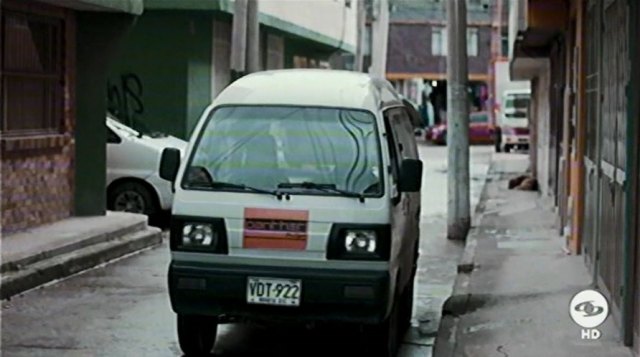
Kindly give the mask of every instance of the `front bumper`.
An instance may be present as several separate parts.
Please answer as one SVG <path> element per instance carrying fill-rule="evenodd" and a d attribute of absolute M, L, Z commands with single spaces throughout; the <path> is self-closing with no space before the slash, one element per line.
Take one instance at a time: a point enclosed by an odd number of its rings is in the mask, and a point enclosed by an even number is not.
<path fill-rule="evenodd" d="M 527 135 L 504 135 L 503 138 L 503 143 L 506 145 L 512 145 L 517 146 L 524 145 L 528 146 L 529 144 L 529 136 Z"/>
<path fill-rule="evenodd" d="M 276 320 L 306 322 L 340 322 L 374 324 L 383 321 L 387 314 L 389 303 L 390 280 L 388 271 L 363 271 L 239 265 L 184 262 L 173 262 L 169 266 L 169 291 L 172 308 L 177 314 L 194 314 L 221 317 L 231 319 L 243 319 L 255 321 L 272 321 Z M 287 307 L 247 304 L 247 280 L 248 276 L 259 277 L 301 279 L 302 283 L 299 307 Z"/>

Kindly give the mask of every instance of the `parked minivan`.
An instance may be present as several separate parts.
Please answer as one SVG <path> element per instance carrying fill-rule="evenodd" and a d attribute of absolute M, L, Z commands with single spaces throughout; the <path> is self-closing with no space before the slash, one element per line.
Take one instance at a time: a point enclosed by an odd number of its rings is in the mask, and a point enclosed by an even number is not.
<path fill-rule="evenodd" d="M 355 72 L 313 69 L 297 69 L 260 72 L 243 77 L 226 88 L 204 112 L 192 136 L 183 163 L 177 150 L 165 149 L 160 168 L 162 177 L 174 183 L 175 188 L 170 235 L 171 261 L 168 274 L 170 301 L 177 318 L 177 329 L 180 346 L 187 355 L 208 353 L 213 348 L 218 324 L 234 321 L 337 322 L 365 327 L 370 347 L 386 356 L 394 355 L 401 335 L 409 327 L 412 314 L 413 290 L 418 254 L 422 163 L 419 158 L 413 129 L 421 124 L 419 114 L 403 100 L 388 82 Z"/>

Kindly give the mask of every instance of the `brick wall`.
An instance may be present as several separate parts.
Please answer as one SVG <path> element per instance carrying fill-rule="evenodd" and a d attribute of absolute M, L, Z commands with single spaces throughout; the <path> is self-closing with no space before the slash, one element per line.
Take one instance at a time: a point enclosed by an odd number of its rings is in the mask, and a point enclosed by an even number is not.
<path fill-rule="evenodd" d="M 433 56 L 432 51 L 432 24 L 425 23 L 407 24 L 391 23 L 389 33 L 389 40 L 387 72 L 394 73 L 430 73 L 439 74 L 446 73 L 446 56 Z M 468 69 L 470 74 L 488 74 L 491 51 L 491 26 L 478 26 L 478 56 L 469 56 Z"/>
<path fill-rule="evenodd" d="M 67 136 L 60 136 L 37 139 L 14 141 L 3 141 L 1 183 L 1 203 L 2 215 L 1 219 L 2 233 L 10 233 L 32 227 L 56 221 L 70 216 L 72 212 L 73 196 L 73 155 L 74 149 L 72 140 Z M 28 146 L 41 147 L 40 149 L 29 149 Z"/>
<path fill-rule="evenodd" d="M 75 125 L 75 37 L 76 29 L 74 11 L 39 3 L 25 3 L 8 0 L 4 0 L 1 6 L 18 9 L 25 12 L 64 20 L 65 38 L 64 59 L 65 65 L 63 97 L 63 117 L 59 132 L 39 135 L 0 137 L 0 156 L 1 160 L 0 179 L 0 204 L 1 208 L 0 229 L 3 235 L 67 218 L 73 213 L 74 193 L 74 166 L 75 150 L 73 133 Z"/>

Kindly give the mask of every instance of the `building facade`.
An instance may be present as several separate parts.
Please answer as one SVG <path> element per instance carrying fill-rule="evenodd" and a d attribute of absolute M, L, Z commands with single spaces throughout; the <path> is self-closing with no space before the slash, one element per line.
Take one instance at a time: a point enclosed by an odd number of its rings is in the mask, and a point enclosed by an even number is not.
<path fill-rule="evenodd" d="M 582 255 L 593 277 L 593 284 L 606 295 L 622 341 L 640 356 L 640 215 L 638 182 L 640 129 L 638 103 L 640 99 L 638 79 L 640 74 L 640 54 L 635 40 L 639 34 L 640 4 L 634 0 L 576 0 L 564 2 L 536 0 L 513 0 L 511 9 L 510 62 L 512 76 L 532 81 L 531 125 L 534 135 L 532 161 L 542 194 L 556 210 L 561 234 L 565 237 L 568 251 Z"/>
<path fill-rule="evenodd" d="M 446 62 L 448 47 L 446 20 L 446 2 L 435 0 L 416 1 L 412 0 L 391 0 L 386 77 L 395 85 L 398 90 L 421 107 L 428 123 L 435 124 L 444 120 L 446 109 L 446 79 L 447 73 Z M 468 17 L 467 46 L 470 89 L 470 110 L 487 110 L 489 95 L 489 72 L 491 57 L 492 25 L 492 10 L 493 2 L 488 0 L 467 0 Z M 369 6 L 369 25 L 366 30 L 370 37 L 370 23 L 375 14 L 375 6 L 373 2 Z M 433 117 L 429 117 L 428 113 L 433 113 Z"/>
<path fill-rule="evenodd" d="M 0 31 L 2 54 L 0 61 L 2 93 L 1 106 L 2 124 L 0 128 L 1 182 L 2 234 L 8 234 L 64 219 L 71 216 L 105 215 L 105 170 L 106 154 L 104 145 L 95 146 L 95 142 L 104 142 L 104 111 L 106 107 L 104 86 L 97 87 L 95 83 L 106 83 L 107 64 L 122 35 L 142 11 L 142 0 L 130 0 L 117 2 L 96 0 L 71 0 L 63 2 L 3 0 L 1 4 L 2 27 Z"/>
<path fill-rule="evenodd" d="M 147 0 L 145 4 L 145 11 L 124 41 L 123 49 L 109 75 L 108 103 L 110 111 L 122 120 L 135 128 L 145 128 L 188 139 L 204 109 L 231 81 L 231 56 L 233 13 L 233 2 L 226 0 L 207 0 L 186 2 L 179 0 Z M 352 68 L 357 39 L 357 7 L 354 0 L 316 2 L 312 8 L 303 2 L 258 1 L 260 29 L 260 69 L 305 68 Z M 327 18 L 337 19 L 331 22 L 323 21 Z"/>

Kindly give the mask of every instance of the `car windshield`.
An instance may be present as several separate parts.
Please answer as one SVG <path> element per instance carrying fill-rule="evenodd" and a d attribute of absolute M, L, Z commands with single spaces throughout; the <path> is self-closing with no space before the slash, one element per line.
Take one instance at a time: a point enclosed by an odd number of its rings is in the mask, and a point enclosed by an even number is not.
<path fill-rule="evenodd" d="M 288 193 L 302 193 L 333 195 L 345 195 L 349 192 L 367 195 L 380 195 L 382 191 L 381 159 L 378 134 L 375 117 L 369 112 L 345 109 L 280 106 L 231 106 L 220 108 L 212 112 L 201 132 L 190 160 L 183 185 L 187 189 L 191 186 L 203 187 L 202 179 L 209 181 L 211 189 L 228 190 L 233 188 L 213 184 L 219 182 L 244 185 L 263 190 L 281 190 Z"/>
<path fill-rule="evenodd" d="M 487 123 L 489 122 L 489 118 L 488 114 L 484 113 L 475 113 L 470 116 L 470 122 L 473 123 Z"/>

